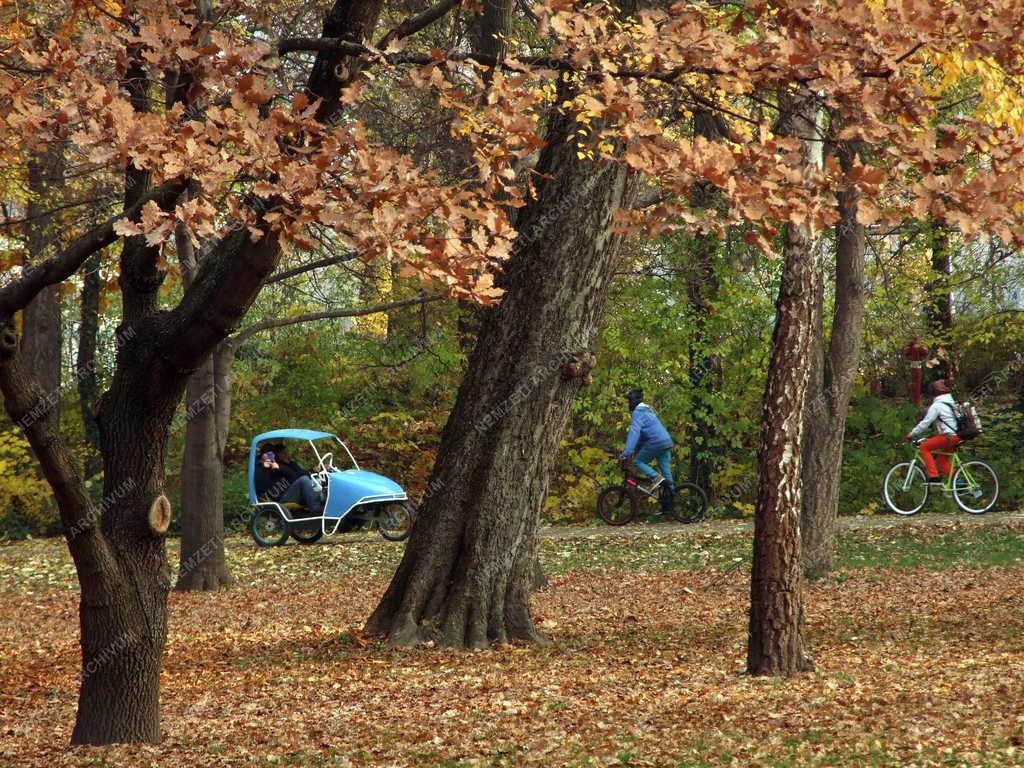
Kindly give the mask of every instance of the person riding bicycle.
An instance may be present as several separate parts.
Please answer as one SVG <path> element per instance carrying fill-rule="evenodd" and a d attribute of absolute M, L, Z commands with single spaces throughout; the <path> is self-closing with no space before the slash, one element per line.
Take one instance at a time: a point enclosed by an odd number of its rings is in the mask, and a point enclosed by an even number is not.
<path fill-rule="evenodd" d="M 928 392 L 933 399 L 923 419 L 904 437 L 908 442 L 932 426 L 937 431 L 935 435 L 923 441 L 918 448 L 925 467 L 928 483 L 932 485 L 941 485 L 944 478 L 950 476 L 952 469 L 948 454 L 953 451 L 962 442 L 957 433 L 957 419 L 954 409 L 955 403 L 945 380 L 940 378 L 929 385 Z M 933 455 L 933 451 L 942 451 L 937 457 Z"/>
<path fill-rule="evenodd" d="M 674 485 L 671 469 L 671 451 L 673 443 L 669 434 L 648 404 L 643 402 L 643 391 L 636 387 L 625 394 L 629 409 L 632 415 L 630 427 L 624 450 L 620 456 L 620 460 L 625 466 L 632 458 L 632 466 L 646 478 L 652 480 L 651 491 L 655 490 L 661 483 L 665 482 L 665 489 L 662 494 L 661 501 L 663 510 L 671 510 L 673 501 Z M 652 461 L 656 461 L 660 470 L 660 475 L 648 464 Z"/>

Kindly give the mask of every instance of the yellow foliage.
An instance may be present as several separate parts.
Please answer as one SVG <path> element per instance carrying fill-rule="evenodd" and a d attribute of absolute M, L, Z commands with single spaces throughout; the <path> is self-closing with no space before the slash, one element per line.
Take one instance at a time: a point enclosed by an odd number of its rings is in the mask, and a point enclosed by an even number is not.
<path fill-rule="evenodd" d="M 50 491 L 45 481 L 37 477 L 34 459 L 24 438 L 15 430 L 0 431 L 0 511 L 0 517 L 5 517 L 7 513 L 14 512 L 32 530 L 43 531 L 55 522 L 56 516 L 48 503 Z"/>
<path fill-rule="evenodd" d="M 977 118 L 997 127 L 1006 127 L 1019 134 L 1024 132 L 1024 97 L 1021 92 L 1024 81 L 1020 76 L 1006 72 L 997 62 L 987 58 L 966 58 L 959 52 L 930 57 L 937 71 L 929 91 L 936 97 L 960 83 L 967 81 L 974 83 L 979 98 L 975 114 Z"/>
<path fill-rule="evenodd" d="M 393 282 L 390 264 L 368 264 L 365 268 L 366 279 L 372 280 L 376 295 L 380 296 L 383 301 L 391 297 Z M 386 336 L 388 331 L 388 315 L 384 313 L 378 313 L 355 318 L 353 324 L 360 332 L 380 337 Z"/>

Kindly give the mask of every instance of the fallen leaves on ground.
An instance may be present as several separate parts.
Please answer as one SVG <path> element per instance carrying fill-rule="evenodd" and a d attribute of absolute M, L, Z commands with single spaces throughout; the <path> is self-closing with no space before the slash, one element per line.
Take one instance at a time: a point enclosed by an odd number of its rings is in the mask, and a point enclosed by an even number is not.
<path fill-rule="evenodd" d="M 573 569 L 552 578 L 549 589 L 535 597 L 535 619 L 553 643 L 545 647 L 510 646 L 475 652 L 428 648 L 394 650 L 362 635 L 360 627 L 386 585 L 387 571 L 401 549 L 372 543 L 256 550 L 235 542 L 229 548 L 240 586 L 219 593 L 171 594 L 170 633 L 163 677 L 163 744 L 66 749 L 75 713 L 79 659 L 76 591 L 32 578 L 18 590 L 5 578 L 0 606 L 0 766 L 141 765 L 522 766 L 879 765 L 1021 765 L 1024 724 L 1024 608 L 1021 567 L 843 571 L 839 578 L 807 587 L 807 625 L 817 671 L 784 681 L 744 675 L 748 587 L 745 567 L 718 579 L 716 570 Z M 29 561 L 59 574 L 66 555 L 52 542 L 28 542 Z"/>

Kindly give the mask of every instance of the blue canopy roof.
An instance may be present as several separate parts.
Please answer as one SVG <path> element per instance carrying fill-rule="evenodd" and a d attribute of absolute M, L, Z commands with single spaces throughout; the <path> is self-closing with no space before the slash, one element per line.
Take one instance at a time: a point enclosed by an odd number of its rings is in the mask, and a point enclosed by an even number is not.
<path fill-rule="evenodd" d="M 277 439 L 285 439 L 316 440 L 324 438 L 336 438 L 334 434 L 314 430 L 304 429 L 277 429 L 279 430 L 268 431 L 253 438 L 252 444 L 253 448 L 257 447 L 260 443 L 266 440 Z"/>

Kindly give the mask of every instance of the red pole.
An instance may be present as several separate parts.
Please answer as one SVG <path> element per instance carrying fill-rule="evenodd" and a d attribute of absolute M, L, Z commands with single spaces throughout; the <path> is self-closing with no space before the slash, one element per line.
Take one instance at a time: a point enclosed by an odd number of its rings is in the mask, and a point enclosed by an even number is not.
<path fill-rule="evenodd" d="M 915 406 L 920 407 L 921 401 L 921 393 L 922 375 L 921 370 L 923 361 L 928 357 L 928 349 L 920 344 L 919 337 L 914 336 L 904 350 L 904 356 L 910 361 L 911 377 L 909 395 Z"/>

